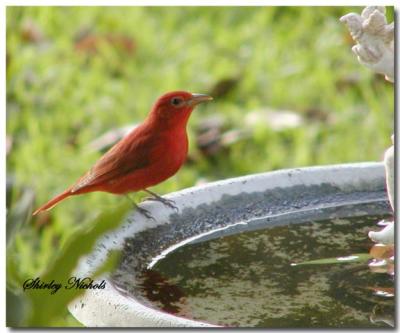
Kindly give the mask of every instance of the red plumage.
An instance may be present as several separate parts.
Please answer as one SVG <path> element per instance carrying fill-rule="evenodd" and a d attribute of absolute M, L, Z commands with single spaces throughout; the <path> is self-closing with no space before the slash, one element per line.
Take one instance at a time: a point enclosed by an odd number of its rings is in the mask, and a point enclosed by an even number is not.
<path fill-rule="evenodd" d="M 188 150 L 188 140 L 186 130 L 186 125 L 193 108 L 199 103 L 213 99 L 207 95 L 193 94 L 182 91 L 175 91 L 161 96 L 154 105 L 151 111 L 143 123 L 136 128 L 116 144 L 95 163 L 93 167 L 64 192 L 52 199 L 47 203 L 36 210 L 33 215 L 52 208 L 61 201 L 70 196 L 96 191 L 102 191 L 117 194 L 122 194 L 144 190 L 169 178 L 175 174 L 185 161 Z"/>

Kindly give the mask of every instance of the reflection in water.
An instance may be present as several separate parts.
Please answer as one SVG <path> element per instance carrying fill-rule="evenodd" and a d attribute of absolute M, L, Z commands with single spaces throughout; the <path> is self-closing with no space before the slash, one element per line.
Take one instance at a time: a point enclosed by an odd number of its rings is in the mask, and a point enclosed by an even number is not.
<path fill-rule="evenodd" d="M 152 305 L 167 312 L 188 318 L 228 326 L 255 327 L 290 327 L 294 328 L 317 327 L 337 328 L 388 327 L 393 324 L 394 304 L 394 297 L 378 296 L 382 292 L 394 287 L 393 277 L 386 274 L 372 274 L 366 263 L 360 264 L 349 263 L 330 265 L 291 266 L 291 262 L 301 262 L 314 259 L 344 256 L 354 253 L 367 253 L 372 244 L 365 236 L 381 215 L 361 218 L 337 219 L 284 226 L 277 226 L 261 230 L 244 232 L 237 234 L 179 247 L 160 260 L 150 269 L 143 273 L 141 288 L 142 295 L 150 301 Z"/>

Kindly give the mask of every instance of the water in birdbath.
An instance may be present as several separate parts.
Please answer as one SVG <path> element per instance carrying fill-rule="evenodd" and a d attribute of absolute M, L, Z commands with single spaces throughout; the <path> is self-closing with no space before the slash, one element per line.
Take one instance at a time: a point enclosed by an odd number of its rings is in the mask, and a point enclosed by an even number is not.
<path fill-rule="evenodd" d="M 383 216 L 357 217 L 305 222 L 300 224 L 268 227 L 261 230 L 247 231 L 220 237 L 209 237 L 179 246 L 158 260 L 142 274 L 140 292 L 154 307 L 175 315 L 219 325 L 240 327 L 295 328 L 347 328 L 390 327 L 393 323 L 395 304 L 393 295 L 394 281 L 392 275 L 372 273 L 367 265 L 367 261 L 335 264 L 293 265 L 293 263 L 332 257 L 345 257 L 357 253 L 367 253 L 373 244 L 366 235 Z"/>

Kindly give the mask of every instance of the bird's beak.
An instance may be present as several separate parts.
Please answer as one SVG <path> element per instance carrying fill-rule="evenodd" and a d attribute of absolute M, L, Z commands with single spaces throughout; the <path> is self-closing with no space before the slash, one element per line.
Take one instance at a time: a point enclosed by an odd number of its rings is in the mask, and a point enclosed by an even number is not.
<path fill-rule="evenodd" d="M 210 96 L 203 94 L 192 94 L 192 98 L 187 101 L 187 104 L 192 107 L 200 103 L 210 101 L 214 99 Z"/>

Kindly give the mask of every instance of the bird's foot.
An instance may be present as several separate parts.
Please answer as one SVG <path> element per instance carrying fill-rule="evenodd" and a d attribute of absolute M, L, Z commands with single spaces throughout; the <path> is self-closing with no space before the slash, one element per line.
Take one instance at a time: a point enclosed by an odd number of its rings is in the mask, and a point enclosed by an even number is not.
<path fill-rule="evenodd" d="M 145 209 L 136 205 L 135 206 L 136 210 L 141 214 L 146 217 L 146 218 L 151 219 L 154 221 L 156 221 L 155 219 L 148 210 Z"/>
<path fill-rule="evenodd" d="M 152 196 L 153 197 L 146 198 L 146 200 L 154 201 L 158 201 L 167 206 L 173 209 L 177 212 L 179 212 L 179 210 L 174 201 L 169 199 L 164 198 L 153 192 L 147 189 L 145 189 L 143 190 Z"/>
<path fill-rule="evenodd" d="M 149 211 L 143 208 L 138 206 L 135 202 L 129 195 L 125 195 L 127 199 L 131 202 L 133 206 L 138 212 L 144 216 L 149 219 L 153 219 L 151 220 L 156 221 L 154 217 L 153 217 Z"/>
<path fill-rule="evenodd" d="M 159 196 L 157 197 L 152 197 L 146 198 L 146 200 L 153 201 L 158 201 L 165 205 L 166 206 L 170 208 L 176 210 L 174 211 L 179 212 L 179 210 L 174 201 L 169 199 L 167 199 Z"/>

